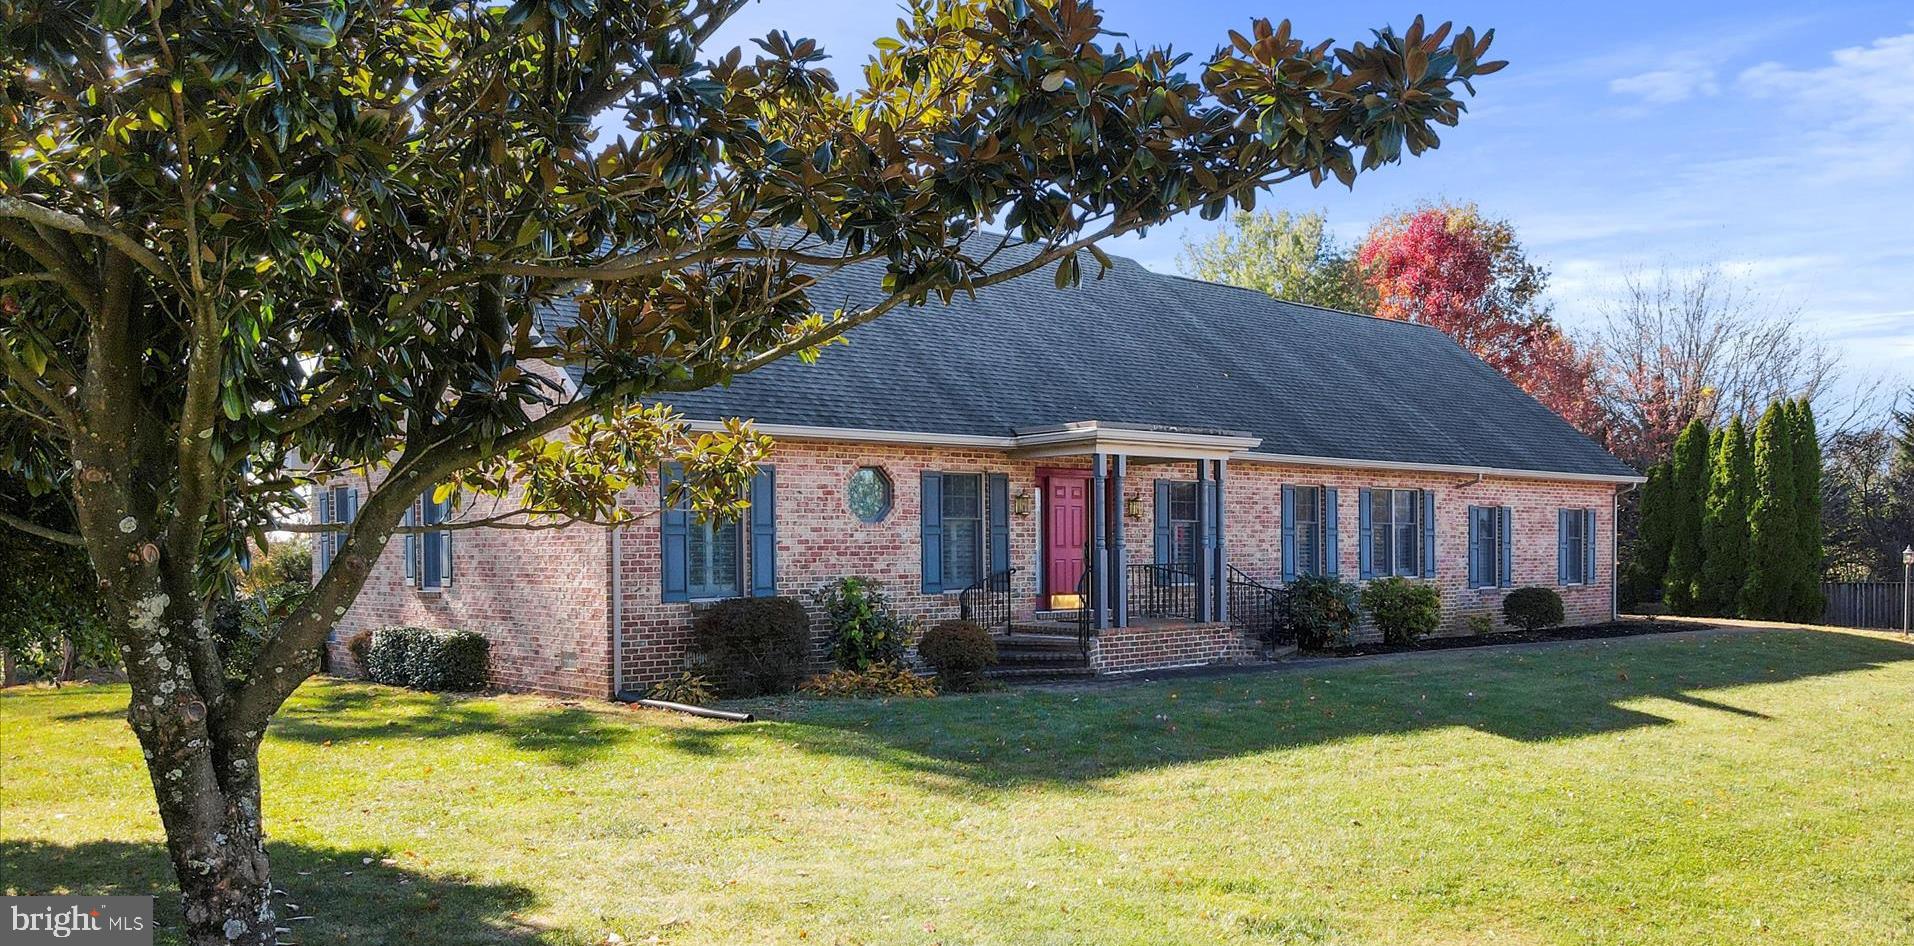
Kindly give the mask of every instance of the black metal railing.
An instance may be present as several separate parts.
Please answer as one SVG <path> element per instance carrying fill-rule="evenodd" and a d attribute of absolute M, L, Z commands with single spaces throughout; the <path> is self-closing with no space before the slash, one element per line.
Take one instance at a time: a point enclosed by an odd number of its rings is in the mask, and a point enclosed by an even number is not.
<path fill-rule="evenodd" d="M 1243 572 L 1234 565 L 1230 565 L 1228 582 L 1229 622 L 1232 628 L 1246 635 L 1280 646 L 1295 644 L 1294 636 L 1285 630 L 1280 620 L 1282 590 L 1265 584 Z"/>
<path fill-rule="evenodd" d="M 1017 569 L 1011 568 L 991 573 L 979 579 L 960 593 L 960 616 L 963 620 L 975 623 L 987 629 L 1001 627 L 1008 633 L 1014 631 L 1013 623 L 1014 605 L 1012 587 L 1012 577 Z"/>
<path fill-rule="evenodd" d="M 1198 590 L 1194 569 L 1170 565 L 1145 563 L 1126 565 L 1127 608 L 1130 618 L 1195 620 L 1197 614 Z"/>
<path fill-rule="evenodd" d="M 1092 573 L 1087 561 L 1086 565 L 1077 583 L 1075 591 L 1079 604 L 1075 617 L 1080 647 L 1087 660 L 1091 641 L 1097 634 L 1094 617 L 1096 611 L 1091 605 L 1091 589 Z"/>

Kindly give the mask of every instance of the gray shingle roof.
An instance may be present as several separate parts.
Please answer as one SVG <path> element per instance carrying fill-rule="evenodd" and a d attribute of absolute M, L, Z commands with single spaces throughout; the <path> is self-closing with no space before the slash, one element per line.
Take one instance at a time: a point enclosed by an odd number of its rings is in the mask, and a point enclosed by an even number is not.
<path fill-rule="evenodd" d="M 791 359 L 735 379 L 730 386 L 676 396 L 670 401 L 693 420 L 743 416 L 767 424 L 1006 437 L 1021 429 L 1085 419 L 1116 425 L 1231 429 L 1262 437 L 1259 454 L 1625 477 L 1635 473 L 1434 328 L 1275 300 L 1259 292 L 1152 272 L 1122 257 L 1098 280 L 1086 255 L 1086 276 L 1080 286 L 1058 291 L 1049 268 L 951 302 L 898 309 L 849 333 L 850 346 L 831 346 L 814 366 Z M 817 309 L 850 308 L 881 299 L 882 262 L 867 262 L 825 275 L 810 296 Z"/>

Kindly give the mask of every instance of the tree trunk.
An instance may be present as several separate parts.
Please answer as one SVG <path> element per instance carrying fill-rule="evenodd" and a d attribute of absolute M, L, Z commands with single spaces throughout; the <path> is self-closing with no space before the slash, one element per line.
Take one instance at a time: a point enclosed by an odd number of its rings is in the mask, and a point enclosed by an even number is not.
<path fill-rule="evenodd" d="M 63 631 L 60 636 L 60 659 L 57 679 L 61 682 L 69 682 L 75 679 L 76 675 L 78 659 L 77 647 L 71 633 Z"/>
<path fill-rule="evenodd" d="M 187 942 L 200 946 L 265 946 L 276 942 L 269 867 L 263 844 L 257 757 L 264 726 L 245 732 L 226 724 L 219 713 L 225 702 L 222 681 L 197 678 L 191 651 L 210 645 L 206 621 L 198 604 L 157 593 L 134 601 L 128 626 L 118 630 L 120 639 L 138 641 L 125 651 L 132 696 L 127 716 L 142 747 L 180 890 Z M 141 618 L 164 609 L 164 616 L 155 621 Z"/>
<path fill-rule="evenodd" d="M 158 760 L 169 757 L 152 751 L 149 770 L 166 830 L 168 851 L 180 888 L 186 942 L 199 946 L 268 946 L 277 942 L 276 917 L 270 897 L 271 882 L 260 817 L 260 794 L 256 763 L 257 743 L 217 748 L 218 739 L 197 748 L 185 747 L 193 767 L 225 773 L 217 790 L 196 797 L 176 788 L 174 773 L 186 771 L 179 766 L 162 770 Z"/>
<path fill-rule="evenodd" d="M 10 648 L 0 647 L 0 688 L 12 686 L 15 678 L 16 664 L 14 653 Z"/>

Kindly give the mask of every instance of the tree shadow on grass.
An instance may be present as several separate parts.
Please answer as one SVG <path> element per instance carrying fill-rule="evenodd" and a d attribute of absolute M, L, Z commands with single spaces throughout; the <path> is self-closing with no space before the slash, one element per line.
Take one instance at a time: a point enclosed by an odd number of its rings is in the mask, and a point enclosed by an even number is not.
<path fill-rule="evenodd" d="M 403 863 L 385 865 L 378 851 L 328 850 L 293 844 L 268 842 L 277 893 L 274 898 L 284 942 L 308 944 L 406 944 L 410 946 L 529 946 L 547 942 L 544 932 L 518 917 L 539 904 L 531 889 L 513 884 L 481 884 L 427 873 Z M 164 849 L 161 844 L 100 841 L 64 845 L 37 839 L 0 839 L 0 876 L 9 895 L 156 895 L 157 943 L 182 943 L 177 890 Z"/>
<path fill-rule="evenodd" d="M 369 686 L 330 686 L 305 694 L 273 720 L 271 731 L 274 738 L 310 743 L 475 737 L 498 739 L 516 749 L 537 754 L 568 768 L 588 761 L 634 737 L 632 728 L 599 712 L 573 707 L 528 708 L 522 705 L 506 708 L 482 698 L 424 693 Z"/>
<path fill-rule="evenodd" d="M 682 750 L 716 755 L 760 739 L 795 744 L 807 751 L 860 758 L 966 786 L 1081 785 L 1133 771 L 1247 754 L 1456 727 L 1533 743 L 1673 724 L 1673 720 L 1638 704 L 1655 698 L 1732 716 L 1746 726 L 1770 725 L 1771 715 L 1696 693 L 1866 670 L 1914 660 L 1914 646 L 1881 638 L 1808 631 L 1766 631 L 1596 641 L 1538 649 L 1451 651 L 1272 673 L 1251 673 L 1114 686 L 1027 690 L 925 701 L 785 701 L 763 715 L 793 720 L 754 728 L 684 730 L 673 738 Z"/>

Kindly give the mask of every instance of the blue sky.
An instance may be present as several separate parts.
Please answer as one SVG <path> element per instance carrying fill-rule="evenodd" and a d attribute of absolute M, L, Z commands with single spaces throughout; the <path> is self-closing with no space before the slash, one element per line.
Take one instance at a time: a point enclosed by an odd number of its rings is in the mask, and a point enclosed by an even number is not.
<path fill-rule="evenodd" d="M 1355 239 L 1380 215 L 1429 197 L 1476 202 L 1491 214 L 1512 219 L 1533 255 L 1550 267 L 1557 315 L 1572 328 L 1588 326 L 1628 271 L 1713 264 L 1752 283 L 1770 305 L 1790 311 L 1846 354 L 1848 385 L 1914 384 L 1914 76 L 1914 6 L 1907 3 L 1629 3 L 1585 4 L 1452 2 L 1419 8 L 1367 3 L 1256 4 L 1229 0 L 1103 0 L 1107 23 L 1141 42 L 1174 45 L 1200 57 L 1253 17 L 1290 18 L 1299 37 L 1353 42 L 1375 25 L 1405 26 L 1416 14 L 1497 31 L 1493 55 L 1513 65 L 1482 82 L 1461 127 L 1446 130 L 1442 149 L 1360 178 L 1354 190 L 1289 183 L 1259 207 L 1326 210 L 1339 239 Z M 874 39 L 893 30 L 897 6 L 870 0 L 773 0 L 749 7 L 719 40 L 729 46 L 776 27 L 821 40 L 842 80 L 852 85 Z M 1207 234 L 1215 225 L 1190 217 L 1110 247 L 1155 269 L 1173 270 L 1184 237 Z"/>

